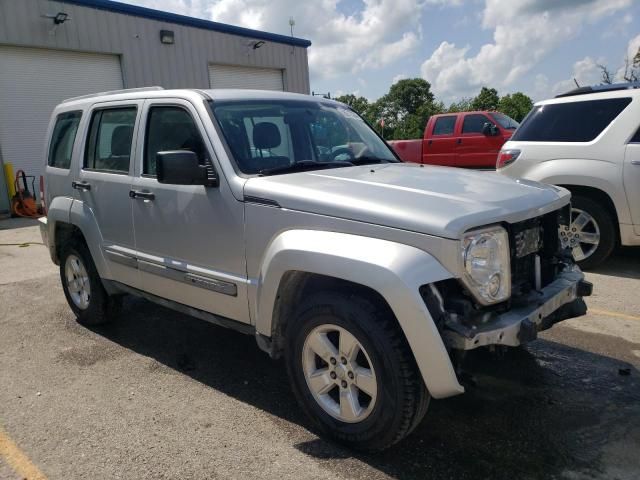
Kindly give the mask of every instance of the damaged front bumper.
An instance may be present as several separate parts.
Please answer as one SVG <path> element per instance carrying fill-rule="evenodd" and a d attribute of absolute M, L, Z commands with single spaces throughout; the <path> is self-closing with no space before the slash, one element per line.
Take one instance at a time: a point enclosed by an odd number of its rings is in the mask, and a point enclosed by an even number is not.
<path fill-rule="evenodd" d="M 560 273 L 554 281 L 539 291 L 534 291 L 514 304 L 510 310 L 502 313 L 488 312 L 471 325 L 460 322 L 454 318 L 445 322 L 443 337 L 449 347 L 461 350 L 470 350 L 478 347 L 492 345 L 517 346 L 537 338 L 537 332 L 547 329 L 559 321 L 584 315 L 588 309 L 582 298 L 591 295 L 592 285 L 584 279 L 583 273 L 576 267 L 571 267 Z"/>

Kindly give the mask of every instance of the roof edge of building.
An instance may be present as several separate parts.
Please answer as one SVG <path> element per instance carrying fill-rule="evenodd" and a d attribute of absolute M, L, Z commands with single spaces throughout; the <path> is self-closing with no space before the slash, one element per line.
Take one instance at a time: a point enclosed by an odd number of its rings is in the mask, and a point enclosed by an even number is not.
<path fill-rule="evenodd" d="M 160 21 L 236 35 L 243 36 L 308 48 L 311 44 L 311 41 L 305 39 L 251 29 L 212 21 L 153 9 L 111 0 L 58 0 L 63 3 L 67 3 L 92 8 L 135 16 Z"/>

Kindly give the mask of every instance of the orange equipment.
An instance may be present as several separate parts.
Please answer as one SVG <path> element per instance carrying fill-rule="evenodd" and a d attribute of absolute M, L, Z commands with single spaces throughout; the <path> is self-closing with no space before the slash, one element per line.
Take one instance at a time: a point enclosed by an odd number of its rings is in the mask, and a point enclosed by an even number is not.
<path fill-rule="evenodd" d="M 41 216 L 41 214 L 37 207 L 35 195 L 35 176 L 27 176 L 23 170 L 17 170 L 14 184 L 15 188 L 15 194 L 12 199 L 11 206 L 12 211 L 16 216 L 35 218 Z M 31 179 L 31 191 L 29 188 L 27 179 Z"/>

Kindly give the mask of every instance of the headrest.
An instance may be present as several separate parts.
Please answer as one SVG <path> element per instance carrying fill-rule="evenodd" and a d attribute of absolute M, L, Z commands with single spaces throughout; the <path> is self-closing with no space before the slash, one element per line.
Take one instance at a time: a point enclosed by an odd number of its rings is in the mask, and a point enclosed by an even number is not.
<path fill-rule="evenodd" d="M 256 124 L 255 125 L 253 131 L 253 143 L 255 148 L 260 149 L 269 149 L 277 147 L 281 144 L 281 136 L 278 128 L 274 123 L 268 122 L 261 122 Z"/>
<path fill-rule="evenodd" d="M 132 140 L 133 126 L 124 125 L 120 125 L 113 130 L 111 142 L 111 156 L 129 156 L 131 148 Z"/>

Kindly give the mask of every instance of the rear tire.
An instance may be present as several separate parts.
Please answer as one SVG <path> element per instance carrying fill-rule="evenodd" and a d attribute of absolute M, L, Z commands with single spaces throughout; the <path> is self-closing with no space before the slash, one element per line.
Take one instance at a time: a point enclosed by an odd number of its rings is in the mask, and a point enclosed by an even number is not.
<path fill-rule="evenodd" d="M 76 316 L 78 322 L 83 325 L 90 326 L 104 324 L 110 321 L 121 305 L 121 297 L 110 297 L 105 290 L 90 253 L 85 243 L 80 241 L 75 241 L 64 249 L 60 258 L 60 276 L 65 296 L 70 307 Z"/>
<path fill-rule="evenodd" d="M 302 408 L 321 432 L 357 450 L 376 451 L 386 449 L 404 438 L 418 425 L 425 415 L 430 398 L 407 342 L 394 317 L 387 307 L 368 298 L 339 292 L 322 292 L 309 297 L 300 307 L 288 327 L 286 355 L 287 369 L 294 393 Z M 317 353 L 317 334 L 329 341 L 326 358 Z M 312 389 L 313 382 L 320 374 L 324 379 L 320 389 Z M 343 347 L 343 335 L 347 344 L 357 345 L 347 353 Z M 343 396 L 353 399 L 348 403 Z"/>
<path fill-rule="evenodd" d="M 614 217 L 608 209 L 590 197 L 575 194 L 572 198 L 572 223 L 568 229 L 561 229 L 561 237 L 572 250 L 576 261 L 581 268 L 586 270 L 596 267 L 607 259 L 614 250 L 616 243 L 616 227 Z"/>

